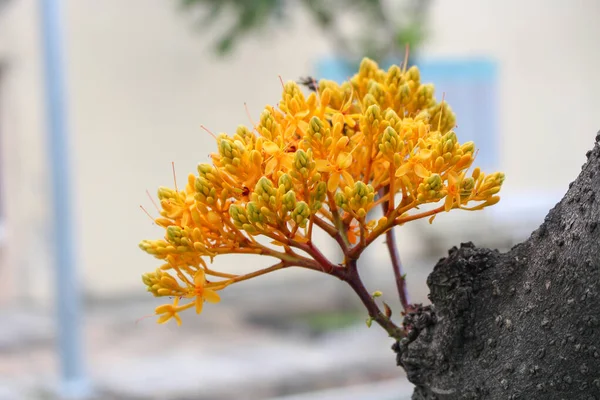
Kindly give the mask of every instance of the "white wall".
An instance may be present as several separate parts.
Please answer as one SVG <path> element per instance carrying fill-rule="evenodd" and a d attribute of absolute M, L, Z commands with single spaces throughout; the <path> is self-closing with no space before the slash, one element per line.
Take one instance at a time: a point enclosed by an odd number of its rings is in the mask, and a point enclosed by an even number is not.
<path fill-rule="evenodd" d="M 199 128 L 202 123 L 214 131 L 232 132 L 239 123 L 249 124 L 243 107 L 246 101 L 255 120 L 266 103 L 276 103 L 280 94 L 279 73 L 286 80 L 310 74 L 317 58 L 328 51 L 328 44 L 304 18 L 299 18 L 289 29 L 246 41 L 235 54 L 218 61 L 207 47 L 209 38 L 204 31 L 195 31 L 189 18 L 177 10 L 173 1 L 159 0 L 66 0 L 66 44 L 73 150 L 73 168 L 84 280 L 89 293 L 100 296 L 138 294 L 143 291 L 138 276 L 158 264 L 136 247 L 140 239 L 162 236 L 138 207 L 140 203 L 153 212 L 144 190 L 172 184 L 170 161 L 175 161 L 180 183 L 214 148 L 213 139 Z M 599 15 L 600 3 L 593 1 L 516 1 L 438 0 L 432 9 L 431 38 L 424 54 L 430 56 L 455 56 L 482 54 L 495 57 L 501 64 L 501 95 L 502 169 L 507 173 L 506 193 L 524 188 L 564 188 L 576 176 L 600 124 L 600 79 L 595 78 L 600 68 L 600 53 L 594 39 L 600 37 L 600 25 L 593 19 Z M 11 110 L 3 149 L 12 197 L 10 207 L 13 282 L 23 282 L 21 271 L 47 270 L 47 250 L 38 251 L 46 222 L 45 157 L 42 145 L 41 75 L 34 0 L 13 0 L 0 17 L 0 60 L 9 60 L 11 81 L 7 91 Z M 50 283 L 43 273 L 28 290 L 39 294 Z M 420 247 L 407 235 L 403 235 L 405 252 Z"/>
<path fill-rule="evenodd" d="M 557 0 L 503 1 L 439 0 L 434 2 L 431 25 L 432 35 L 426 53 L 437 56 L 478 55 L 491 55 L 500 62 L 500 120 L 502 167 L 507 176 L 506 189 L 530 187 L 541 189 L 557 186 L 566 190 L 568 183 L 575 178 L 585 160 L 585 152 L 592 147 L 594 136 L 600 128 L 600 90 L 600 48 L 597 41 L 600 36 L 600 2 L 593 0 L 563 1 Z"/>
<path fill-rule="evenodd" d="M 2 150 L 0 166 L 4 184 L 4 203 L 7 227 L 6 247 L 0 260 L 0 300 L 10 298 L 21 300 L 47 297 L 51 280 L 48 215 L 49 190 L 46 172 L 46 157 L 43 127 L 42 85 L 37 25 L 34 2 L 13 0 L 6 3 L 0 11 L 0 64 L 3 68 L 2 97 L 3 106 L 0 117 Z"/>

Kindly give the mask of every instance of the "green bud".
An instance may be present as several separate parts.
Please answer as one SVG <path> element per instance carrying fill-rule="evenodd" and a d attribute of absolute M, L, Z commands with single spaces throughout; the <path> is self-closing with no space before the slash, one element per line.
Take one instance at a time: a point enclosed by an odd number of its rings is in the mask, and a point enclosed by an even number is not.
<path fill-rule="evenodd" d="M 401 104 L 405 105 L 409 103 L 411 99 L 411 94 L 410 87 L 408 83 L 405 83 L 400 86 L 397 97 L 399 100 Z M 417 91 L 417 95 L 418 97 L 418 93 Z"/>
<path fill-rule="evenodd" d="M 369 94 L 372 95 L 376 102 L 375 104 L 384 104 L 385 100 L 386 92 L 382 85 L 377 82 L 378 81 L 372 80 L 371 80 L 368 85 L 368 89 L 367 89 Z"/>
<path fill-rule="evenodd" d="M 167 237 L 170 242 L 175 244 L 179 244 L 181 239 L 183 235 L 183 231 L 182 230 L 179 226 L 171 225 L 166 229 L 166 233 Z"/>
<path fill-rule="evenodd" d="M 236 135 L 237 135 L 244 140 L 248 142 L 250 142 L 254 141 L 255 137 L 253 133 L 245 126 L 243 125 L 239 125 L 236 130 Z"/>
<path fill-rule="evenodd" d="M 292 220 L 300 227 L 305 227 L 309 217 L 310 217 L 310 209 L 308 205 L 303 201 L 298 202 L 291 215 Z"/>
<path fill-rule="evenodd" d="M 260 213 L 260 208 L 253 200 L 246 205 L 246 210 L 248 221 L 254 224 L 261 223 L 265 222 L 264 221 L 264 216 Z"/>
<path fill-rule="evenodd" d="M 347 207 L 347 200 L 345 195 L 341 191 L 337 191 L 339 192 L 336 192 L 334 199 L 337 206 L 341 208 Z"/>
<path fill-rule="evenodd" d="M 167 199 L 171 199 L 177 196 L 177 192 L 175 190 L 165 187 L 159 187 L 157 193 L 159 200 Z"/>
<path fill-rule="evenodd" d="M 398 65 L 393 65 L 388 69 L 386 83 L 389 86 L 398 86 L 402 77 L 402 71 Z"/>
<path fill-rule="evenodd" d="M 309 126 L 308 133 L 312 135 L 317 134 L 324 130 L 324 125 L 322 121 L 317 117 L 313 116 L 309 122 Z"/>
<path fill-rule="evenodd" d="M 206 174 L 212 173 L 214 172 L 214 168 L 213 166 L 209 164 L 204 163 L 202 164 L 198 164 L 197 168 L 198 172 L 201 177 L 205 177 Z"/>
<path fill-rule="evenodd" d="M 408 70 L 406 74 L 407 76 L 407 80 L 413 81 L 417 85 L 421 84 L 420 83 L 420 72 L 418 68 L 419 67 L 413 66 L 408 69 Z"/>
<path fill-rule="evenodd" d="M 294 191 L 290 190 L 283 196 L 282 200 L 283 212 L 287 212 L 291 211 L 295 209 L 297 204 L 295 193 Z"/>
<path fill-rule="evenodd" d="M 469 177 L 467 178 L 466 178 L 461 182 L 461 186 L 460 193 L 461 198 L 468 198 L 471 194 L 473 190 L 475 185 L 475 181 L 473 178 Z"/>
<path fill-rule="evenodd" d="M 378 103 L 376 99 L 372 94 L 368 93 L 364 96 L 364 97 L 362 101 L 364 109 L 374 105 L 378 105 Z"/>
<path fill-rule="evenodd" d="M 375 104 L 368 106 L 367 111 L 366 109 L 365 115 L 370 126 L 371 125 L 372 126 L 379 125 L 379 121 L 382 119 L 381 114 L 381 109 L 378 104 Z M 368 94 L 367 97 L 369 96 Z"/>
<path fill-rule="evenodd" d="M 462 143 L 461 149 L 463 153 L 464 154 L 469 153 L 473 153 L 475 150 L 475 146 L 474 142 L 470 141 L 463 144 Z"/>
<path fill-rule="evenodd" d="M 292 179 L 289 174 L 285 173 L 280 176 L 280 177 L 278 181 L 278 186 L 283 186 L 283 191 L 284 193 L 289 191 L 293 189 L 293 183 Z"/>
<path fill-rule="evenodd" d="M 397 124 L 399 124 L 401 121 L 396 112 L 392 109 L 388 109 L 385 114 L 384 119 L 388 122 L 391 127 L 395 128 Z"/>
<path fill-rule="evenodd" d="M 233 221 L 235 226 L 239 229 L 243 227 L 244 224 L 248 223 L 248 219 L 247 217 L 246 210 L 242 207 L 238 205 L 234 204 L 232 205 L 231 205 L 229 209 L 229 213 Z"/>
<path fill-rule="evenodd" d="M 315 165 L 314 161 L 312 161 L 312 152 L 310 149 L 306 152 L 300 149 L 294 154 L 294 158 L 293 167 L 296 173 L 302 178 L 306 179 Z"/>

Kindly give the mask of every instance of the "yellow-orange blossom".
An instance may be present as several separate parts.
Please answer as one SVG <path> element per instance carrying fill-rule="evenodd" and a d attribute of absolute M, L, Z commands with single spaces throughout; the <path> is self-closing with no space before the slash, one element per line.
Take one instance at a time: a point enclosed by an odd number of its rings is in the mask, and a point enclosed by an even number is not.
<path fill-rule="evenodd" d="M 471 141 L 460 145 L 454 132 L 455 118 L 448 104 L 435 101 L 433 85 L 421 83 L 417 66 L 406 70 L 394 65 L 384 72 L 372 60 L 364 59 L 357 74 L 342 85 L 326 80 L 318 81 L 318 91 L 306 96 L 295 82 L 285 83 L 282 98 L 277 107 L 267 106 L 262 113 L 258 124 L 250 128 L 241 125 L 233 136 L 220 134 L 217 139 L 218 152 L 212 155 L 213 164 L 199 164 L 197 175 L 190 174 L 185 190 L 158 189 L 162 216 L 155 220 L 167 232 L 162 240 L 143 240 L 139 247 L 163 261 L 159 268 L 143 275 L 143 281 L 153 295 L 174 298 L 173 303 L 157 307 L 156 312 L 162 324 L 172 318 L 181 323 L 178 312 L 193 307 L 200 314 L 204 301 L 218 302 L 217 292 L 234 283 L 290 266 L 298 266 L 326 272 L 340 267 L 326 259 L 310 240 L 314 228 L 322 229 L 337 240 L 345 255 L 341 268 L 358 259 L 365 247 L 394 226 L 454 209 L 477 210 L 499 202 L 498 193 L 505 176 L 501 173 L 486 175 L 477 168 L 468 173 L 474 160 L 475 145 Z M 207 263 L 220 254 L 265 254 L 280 260 L 272 267 L 242 275 L 234 275 L 210 269 Z M 377 220 L 369 219 L 369 210 L 384 202 L 389 205 L 387 214 Z M 267 246 L 255 240 L 256 235 L 270 237 L 272 246 Z M 377 197 L 384 186 L 397 196 Z"/>

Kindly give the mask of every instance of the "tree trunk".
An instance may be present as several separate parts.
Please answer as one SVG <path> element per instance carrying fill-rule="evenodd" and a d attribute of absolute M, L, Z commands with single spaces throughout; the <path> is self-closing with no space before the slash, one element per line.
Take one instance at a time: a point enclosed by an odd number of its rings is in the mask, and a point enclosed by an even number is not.
<path fill-rule="evenodd" d="M 588 160 L 562 200 L 549 212 L 544 222 L 529 238 L 506 253 L 476 247 L 470 243 L 451 249 L 448 257 L 440 260 L 427 281 L 430 291 L 431 306 L 419 308 L 405 318 L 404 323 L 410 330 L 408 336 L 394 346 L 399 364 L 406 370 L 409 380 L 416 385 L 412 400 L 489 399 L 600 400 L 600 225 L 600 132 L 593 150 L 587 153 Z"/>

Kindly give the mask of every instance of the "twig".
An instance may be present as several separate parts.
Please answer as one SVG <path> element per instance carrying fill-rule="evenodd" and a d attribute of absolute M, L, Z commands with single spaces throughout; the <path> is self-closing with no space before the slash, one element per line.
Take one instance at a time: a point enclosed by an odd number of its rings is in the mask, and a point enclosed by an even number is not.
<path fill-rule="evenodd" d="M 349 268 L 344 270 L 345 274 L 339 277 L 347 282 L 352 288 L 361 300 L 367 309 L 371 320 L 377 322 L 383 329 L 387 331 L 389 335 L 397 340 L 399 340 L 405 336 L 404 331 L 392 322 L 390 318 L 383 314 L 375 302 L 371 294 L 367 291 L 358 274 L 356 266 L 356 260 L 349 260 Z"/>
<path fill-rule="evenodd" d="M 407 310 L 409 305 L 409 301 L 405 277 L 404 278 L 403 268 L 397 248 L 396 243 L 395 234 L 392 227 L 386 233 L 386 244 L 389 252 L 398 293 L 401 304 L 404 310 Z M 389 186 L 386 186 L 379 191 L 381 197 L 388 195 L 390 199 L 394 197 L 394 193 L 389 192 Z M 394 203 L 392 199 L 388 202 L 382 202 L 383 214 L 387 216 L 390 209 L 389 205 Z"/>

